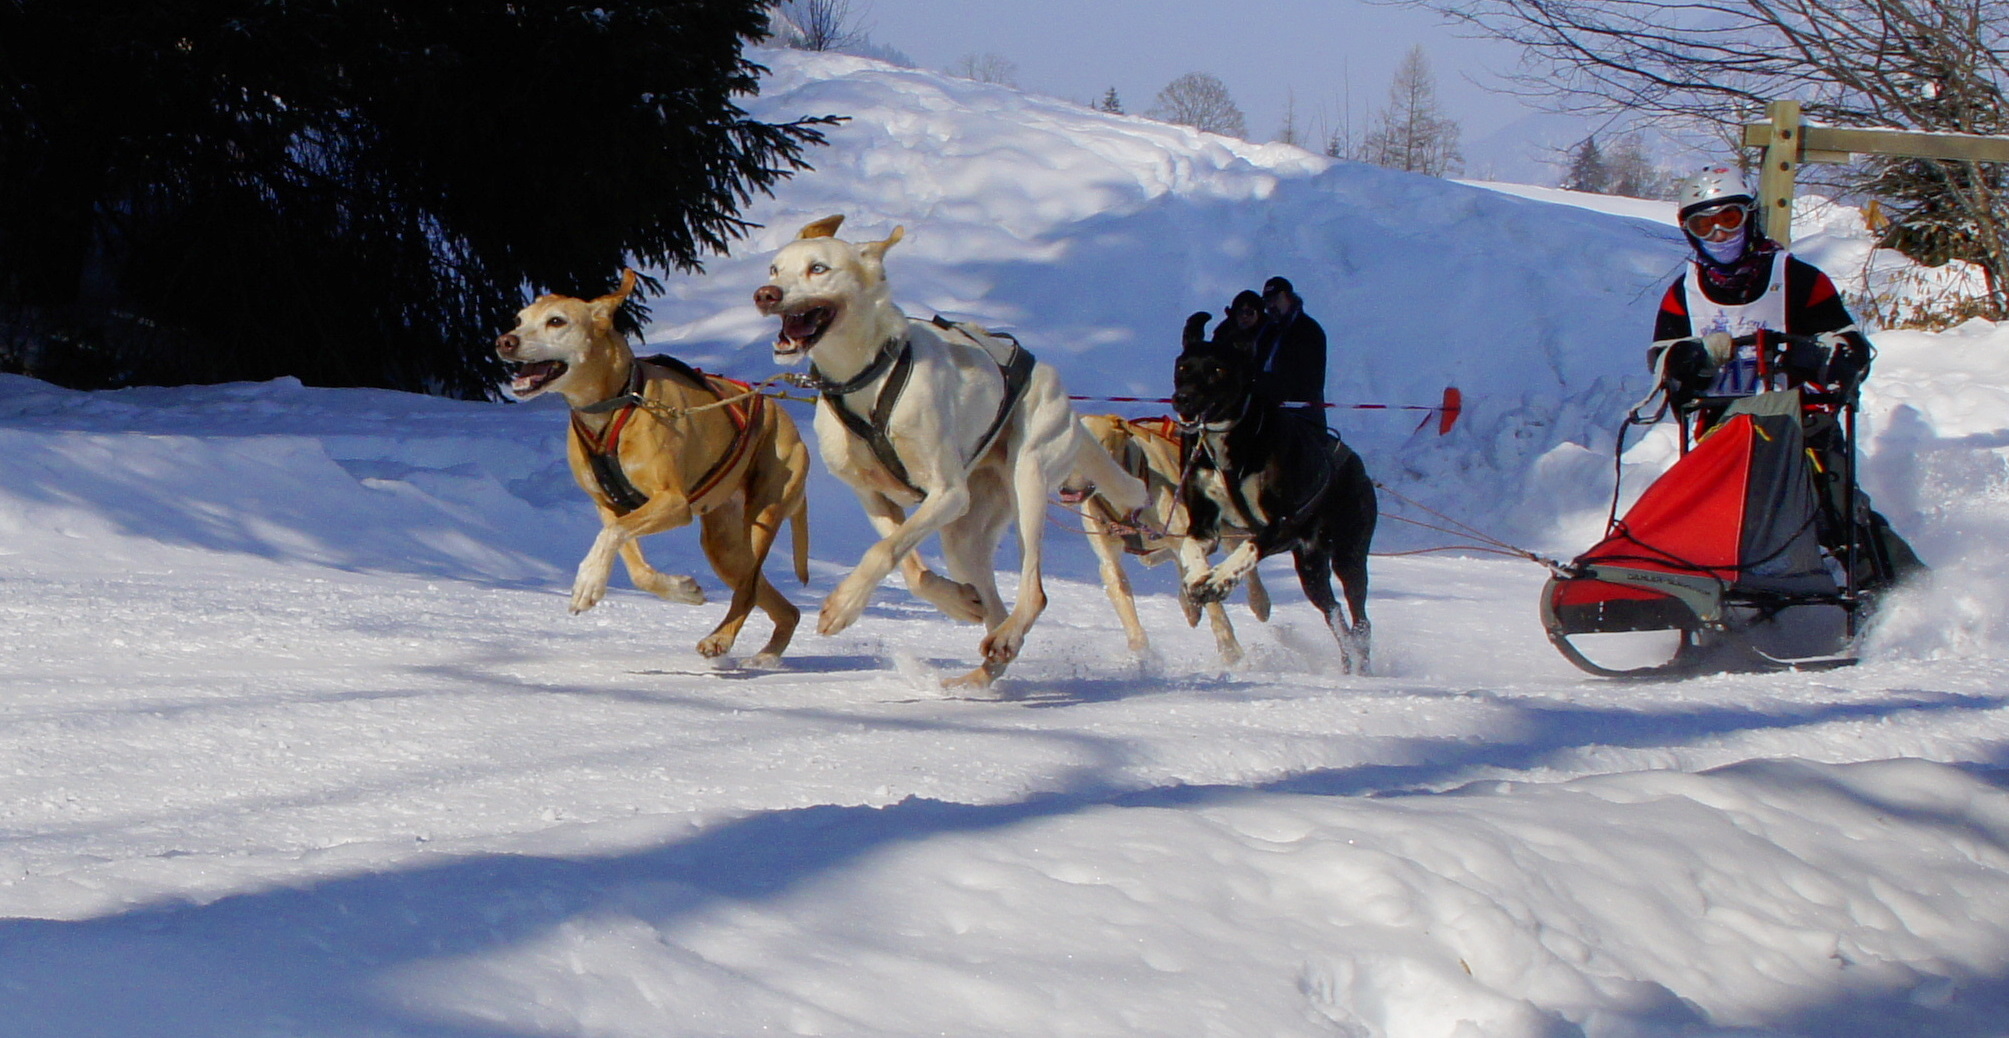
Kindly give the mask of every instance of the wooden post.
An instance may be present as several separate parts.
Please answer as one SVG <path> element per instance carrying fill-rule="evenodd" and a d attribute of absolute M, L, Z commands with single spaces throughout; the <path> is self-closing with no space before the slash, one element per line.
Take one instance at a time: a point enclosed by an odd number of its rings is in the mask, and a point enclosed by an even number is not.
<path fill-rule="evenodd" d="M 1742 144 L 1763 149 L 1758 196 L 1767 235 L 1783 245 L 1789 245 L 1797 169 L 1802 163 L 1847 163 L 1858 153 L 1971 162 L 2009 162 L 2009 137 L 1872 129 L 1855 129 L 1805 125 L 1799 101 L 1777 100 L 1766 105 L 1769 122 L 1744 125 Z"/>
<path fill-rule="evenodd" d="M 1795 100 L 1774 100 L 1767 105 L 1769 129 L 1766 135 L 1759 185 L 1759 198 L 1766 235 L 1783 246 L 1790 244 L 1796 174 L 1800 159 L 1802 122 L 1801 103 Z"/>

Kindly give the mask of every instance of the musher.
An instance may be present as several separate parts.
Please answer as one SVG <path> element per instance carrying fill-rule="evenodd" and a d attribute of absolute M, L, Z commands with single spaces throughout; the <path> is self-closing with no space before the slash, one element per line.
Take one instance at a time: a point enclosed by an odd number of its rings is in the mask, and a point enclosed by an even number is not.
<path fill-rule="evenodd" d="M 1764 235 L 1756 218 L 1756 199 L 1733 169 L 1714 167 L 1683 179 L 1677 186 L 1678 221 L 1694 252 L 1682 276 L 1671 285 L 1661 303 L 1648 361 L 1663 376 L 1671 401 L 1680 408 L 1700 397 L 1735 397 L 1776 389 L 1803 388 L 1812 400 L 1850 404 L 1868 372 L 1874 353 L 1828 276 Z M 1836 406 L 1811 406 L 1802 411 L 1807 444 L 1815 459 L 1820 502 L 1819 541 L 1839 559 L 1849 537 L 1842 518 L 1846 499 L 1847 447 Z M 1862 591 L 1888 587 L 1926 568 L 1858 488 L 1855 498 L 1862 552 L 1869 564 L 1856 580 Z M 1774 366 L 1756 347 L 1732 342 L 1761 330 L 1813 339 L 1789 344 Z M 1721 414 L 1705 408 L 1698 419 L 1707 425 Z"/>

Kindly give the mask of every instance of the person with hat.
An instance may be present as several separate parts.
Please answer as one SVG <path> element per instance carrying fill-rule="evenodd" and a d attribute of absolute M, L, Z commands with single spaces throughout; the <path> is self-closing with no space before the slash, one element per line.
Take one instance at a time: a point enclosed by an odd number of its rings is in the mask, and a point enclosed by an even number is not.
<path fill-rule="evenodd" d="M 1286 277 L 1270 277 L 1264 284 L 1261 297 L 1268 320 L 1255 337 L 1256 391 L 1287 408 L 1296 409 L 1324 424 L 1327 336 L 1318 322 L 1304 312 L 1302 301 Z"/>
<path fill-rule="evenodd" d="M 1724 398 L 1799 386 L 1834 399 L 1852 399 L 1875 354 L 1828 275 L 1767 238 L 1758 224 L 1756 199 L 1735 170 L 1714 166 L 1677 182 L 1677 220 L 1693 254 L 1662 299 L 1647 360 L 1678 405 L 1699 397 Z M 1809 410 L 1803 417 L 1808 447 L 1819 459 L 1820 482 L 1824 483 L 1822 541 L 1832 547 L 1847 537 L 1841 514 L 1844 440 L 1832 411 Z M 1893 583 L 1924 567 L 1908 544 L 1857 494 L 1858 522 L 1869 535 L 1874 573 L 1863 586 Z M 1757 343 L 1736 341 L 1763 330 L 1797 337 L 1776 359 L 1760 356 Z M 1703 422 L 1719 416 L 1703 413 Z"/>
<path fill-rule="evenodd" d="M 1254 291 L 1244 290 L 1237 294 L 1224 310 L 1224 316 L 1214 327 L 1210 340 L 1217 346 L 1230 348 L 1243 355 L 1253 357 L 1256 338 L 1264 326 L 1265 317 L 1262 297 Z"/>

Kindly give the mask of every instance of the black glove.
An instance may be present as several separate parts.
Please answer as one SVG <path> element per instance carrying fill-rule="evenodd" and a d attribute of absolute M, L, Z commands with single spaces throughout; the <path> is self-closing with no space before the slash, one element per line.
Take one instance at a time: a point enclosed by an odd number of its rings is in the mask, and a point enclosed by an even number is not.
<path fill-rule="evenodd" d="M 1825 333 L 1817 337 L 1827 345 L 1829 352 L 1826 380 L 1840 387 L 1852 386 L 1868 375 L 1873 349 L 1867 339 L 1859 332 L 1851 328 L 1840 332 Z"/>
<path fill-rule="evenodd" d="M 1675 339 L 1665 346 L 1666 354 L 1665 363 L 1661 370 L 1670 390 L 1679 390 L 1685 395 L 1694 395 L 1705 389 L 1714 376 L 1714 367 L 1703 343 L 1695 338 Z M 1648 353 L 1649 366 L 1658 363 L 1662 346 L 1655 346 Z"/>
<path fill-rule="evenodd" d="M 1805 338 L 1795 337 L 1787 340 L 1782 359 L 1782 366 L 1788 377 L 1796 382 L 1809 382 L 1819 385 L 1829 382 L 1830 350 L 1823 337 Z"/>

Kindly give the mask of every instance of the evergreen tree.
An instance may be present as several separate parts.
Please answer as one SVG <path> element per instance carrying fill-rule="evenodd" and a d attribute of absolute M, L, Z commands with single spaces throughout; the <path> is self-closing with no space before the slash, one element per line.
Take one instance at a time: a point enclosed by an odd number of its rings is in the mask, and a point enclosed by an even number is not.
<path fill-rule="evenodd" d="M 760 0 L 693 2 L 487 0 L 0 0 L 0 366 L 84 387 L 298 377 L 309 384 L 375 386 L 490 397 L 500 372 L 488 344 L 531 289 L 590 295 L 606 290 L 625 263 L 690 270 L 746 230 L 739 206 L 798 168 L 827 118 L 774 125 L 747 119 L 732 99 L 756 91 L 758 70 L 740 50 L 766 30 Z"/>
<path fill-rule="evenodd" d="M 1118 114 L 1123 114 L 1124 110 L 1115 87 L 1111 86 L 1097 105 L 1096 109 L 1107 113 Z"/>
<path fill-rule="evenodd" d="M 1443 116 L 1437 102 L 1435 84 L 1423 48 L 1419 44 L 1409 51 L 1392 79 L 1388 106 L 1382 110 L 1362 143 L 1359 159 L 1379 166 L 1441 177 L 1456 172 L 1462 164 L 1458 123 Z"/>
<path fill-rule="evenodd" d="M 1610 186 L 1611 177 L 1594 134 L 1585 138 L 1571 149 L 1568 168 L 1559 187 L 1568 190 L 1584 192 L 1605 193 Z"/>

